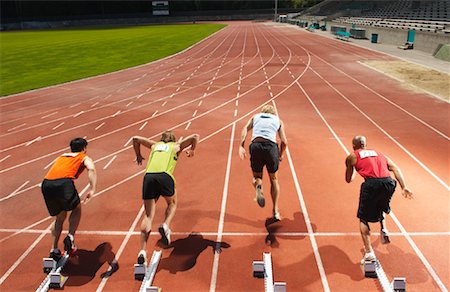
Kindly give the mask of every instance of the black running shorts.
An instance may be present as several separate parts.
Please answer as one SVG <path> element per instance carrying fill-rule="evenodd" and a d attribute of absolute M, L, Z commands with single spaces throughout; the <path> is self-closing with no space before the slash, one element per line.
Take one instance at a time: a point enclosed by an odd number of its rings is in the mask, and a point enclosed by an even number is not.
<path fill-rule="evenodd" d="M 152 199 L 157 199 L 161 196 L 165 196 L 169 197 L 174 195 L 175 189 L 174 181 L 170 175 L 164 172 L 160 172 L 158 173 L 148 173 L 144 176 L 143 187 L 143 191 L 142 196 L 143 200 Z"/>
<path fill-rule="evenodd" d="M 278 146 L 276 143 L 269 141 L 265 141 L 263 142 L 252 142 L 249 146 L 251 166 L 253 172 L 261 173 L 263 170 L 263 168 L 265 165 L 269 173 L 274 173 L 278 170 L 279 164 L 279 151 Z"/>
<path fill-rule="evenodd" d="M 76 208 L 80 202 L 79 196 L 74 184 L 73 180 L 68 178 L 64 178 L 60 179 L 50 180 L 44 179 L 41 188 L 43 195 L 48 211 L 51 216 L 56 216 L 62 211 L 70 211 Z"/>
<path fill-rule="evenodd" d="M 390 201 L 394 193 L 396 186 L 397 182 L 390 177 L 386 178 L 367 178 L 361 186 L 359 205 L 357 217 L 368 222 L 381 222 L 384 218 L 383 213 L 390 214 Z"/>

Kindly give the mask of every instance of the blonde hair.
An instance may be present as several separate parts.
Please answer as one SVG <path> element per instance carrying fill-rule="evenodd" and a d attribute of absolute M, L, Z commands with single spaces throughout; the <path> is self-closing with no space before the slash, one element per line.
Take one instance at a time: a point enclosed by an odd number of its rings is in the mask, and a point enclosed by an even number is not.
<path fill-rule="evenodd" d="M 262 113 L 276 114 L 275 109 L 272 105 L 266 104 L 268 105 L 263 106 L 261 110 Z"/>
<path fill-rule="evenodd" d="M 170 142 L 175 142 L 176 140 L 176 138 L 172 131 L 168 131 L 170 130 L 163 132 L 161 136 L 160 141 L 167 143 Z"/>

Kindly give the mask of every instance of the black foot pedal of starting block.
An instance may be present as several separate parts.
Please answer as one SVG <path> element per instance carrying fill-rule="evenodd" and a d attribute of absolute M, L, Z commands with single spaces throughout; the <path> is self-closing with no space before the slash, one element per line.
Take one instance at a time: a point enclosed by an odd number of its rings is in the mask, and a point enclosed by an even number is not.
<path fill-rule="evenodd" d="M 392 289 L 396 292 L 405 292 L 406 290 L 406 278 L 402 277 L 394 277 L 392 283 L 391 282 Z"/>
<path fill-rule="evenodd" d="M 43 272 L 47 274 L 51 272 L 54 269 L 56 269 L 57 262 L 54 259 L 50 258 L 43 258 Z"/>
<path fill-rule="evenodd" d="M 253 266 L 253 277 L 260 278 L 264 278 L 265 269 L 264 266 L 264 262 L 262 261 L 253 261 L 252 268 Z"/>
<path fill-rule="evenodd" d="M 377 278 L 376 269 L 376 262 L 374 261 L 365 261 L 364 264 L 364 273 L 365 277 L 373 278 Z"/>
<path fill-rule="evenodd" d="M 146 267 L 145 263 L 143 264 L 135 264 L 134 267 L 134 276 L 135 280 L 140 280 L 141 282 L 144 278 L 146 273 Z"/>
<path fill-rule="evenodd" d="M 274 292 L 286 292 L 286 283 L 284 282 L 275 282 L 273 288 L 274 286 Z"/>

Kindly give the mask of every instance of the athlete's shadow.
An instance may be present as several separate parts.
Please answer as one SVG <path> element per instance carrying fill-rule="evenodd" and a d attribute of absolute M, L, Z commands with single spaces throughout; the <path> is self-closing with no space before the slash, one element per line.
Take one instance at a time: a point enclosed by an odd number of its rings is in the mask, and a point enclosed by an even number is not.
<path fill-rule="evenodd" d="M 93 279 L 100 268 L 107 262 L 112 268 L 110 271 L 103 272 L 100 276 L 102 278 L 111 276 L 114 273 L 119 269 L 119 265 L 115 260 L 115 255 L 109 242 L 104 242 L 96 247 L 95 250 L 91 251 L 82 249 L 77 250 L 74 256 L 71 257 L 63 269 L 63 274 L 69 277 L 65 285 L 68 286 L 80 286 L 89 282 Z"/>
<path fill-rule="evenodd" d="M 290 239 L 294 239 L 296 240 L 303 239 L 307 236 L 301 234 L 297 236 L 293 237 L 293 236 L 278 234 L 283 232 L 288 233 L 296 232 L 299 233 L 307 233 L 307 229 L 305 221 L 301 212 L 296 212 L 293 219 L 282 218 L 281 220 L 277 220 L 273 218 L 267 218 L 265 222 L 265 227 L 268 233 L 265 239 L 266 245 L 270 246 L 273 248 L 279 248 L 279 242 L 276 238 Z M 312 224 L 313 230 L 316 228 L 314 224 Z"/>
<path fill-rule="evenodd" d="M 194 267 L 197 261 L 198 256 L 206 249 L 210 247 L 213 254 L 215 251 L 219 243 L 212 240 L 205 239 L 202 235 L 198 234 L 190 234 L 188 237 L 176 240 L 172 242 L 169 246 L 165 247 L 165 249 L 173 249 L 169 257 L 161 260 L 158 267 L 158 271 L 163 269 L 168 271 L 173 274 L 176 274 L 177 272 L 186 271 Z M 223 248 L 228 248 L 231 246 L 225 242 L 220 242 L 219 252 L 221 252 Z"/>

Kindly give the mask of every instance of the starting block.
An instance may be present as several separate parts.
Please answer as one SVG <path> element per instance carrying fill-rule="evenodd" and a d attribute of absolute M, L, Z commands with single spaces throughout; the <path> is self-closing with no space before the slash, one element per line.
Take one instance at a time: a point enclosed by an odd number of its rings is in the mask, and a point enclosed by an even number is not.
<path fill-rule="evenodd" d="M 402 292 L 406 291 L 406 278 L 402 277 L 394 277 L 392 283 L 391 282 L 392 289 L 396 292 Z"/>
<path fill-rule="evenodd" d="M 286 282 L 273 282 L 273 275 L 272 264 L 271 253 L 266 253 L 266 251 L 263 255 L 263 261 L 253 261 L 252 266 L 253 276 L 259 278 L 264 278 L 264 284 L 266 292 L 286 292 Z"/>
<path fill-rule="evenodd" d="M 253 277 L 262 278 L 264 278 L 264 271 L 265 273 L 264 262 L 262 261 L 253 261 L 252 267 L 253 269 Z"/>
<path fill-rule="evenodd" d="M 286 292 L 286 283 L 284 282 L 275 282 L 274 285 L 274 292 Z"/>
<path fill-rule="evenodd" d="M 48 274 L 54 269 L 56 269 L 57 262 L 54 259 L 50 258 L 43 258 L 43 272 L 47 274 Z"/>
<path fill-rule="evenodd" d="M 377 278 L 376 267 L 376 262 L 374 261 L 365 261 L 364 264 L 364 273 L 365 277 L 373 278 Z"/>
<path fill-rule="evenodd" d="M 49 288 L 58 289 L 62 288 L 67 280 L 69 278 L 64 276 L 63 276 L 59 273 L 61 272 L 53 272 L 55 273 L 50 273 L 50 279 Z"/>
<path fill-rule="evenodd" d="M 146 292 L 162 292 L 162 289 L 158 287 L 154 286 L 150 286 L 146 288 Z"/>
<path fill-rule="evenodd" d="M 134 267 L 134 276 L 135 280 L 140 280 L 141 282 L 144 278 L 146 273 L 146 268 L 145 264 L 135 264 Z"/>

